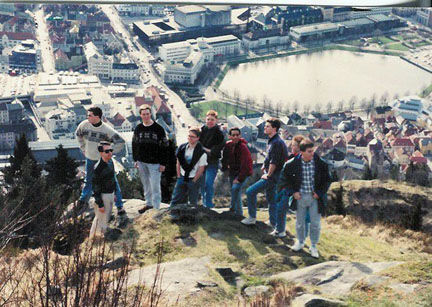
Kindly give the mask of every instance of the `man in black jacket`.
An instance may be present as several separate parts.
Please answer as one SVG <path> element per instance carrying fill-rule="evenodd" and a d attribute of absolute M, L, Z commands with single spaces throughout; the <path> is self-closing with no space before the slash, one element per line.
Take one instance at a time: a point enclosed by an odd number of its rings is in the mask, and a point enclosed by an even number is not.
<path fill-rule="evenodd" d="M 141 214 L 148 209 L 152 208 L 159 209 L 161 201 L 161 173 L 165 171 L 167 159 L 167 151 L 168 143 L 164 128 L 152 120 L 151 115 L 151 107 L 147 105 L 140 108 L 140 115 L 143 121 L 135 128 L 132 141 L 132 152 L 135 165 L 138 169 L 141 181 L 143 186 L 146 203 L 145 207 L 139 210 Z"/>
<path fill-rule="evenodd" d="M 111 215 L 112 209 L 114 202 L 114 194 L 116 187 L 116 180 L 114 166 L 112 159 L 113 149 L 110 143 L 105 141 L 98 144 L 98 150 L 101 157 L 94 167 L 94 172 L 92 180 L 93 193 L 94 199 L 91 201 L 95 211 L 95 215 L 90 232 L 90 238 L 97 234 L 101 235 L 106 231 L 109 219 Z"/>
<path fill-rule="evenodd" d="M 311 245 L 310 250 L 312 257 L 319 258 L 317 246 L 320 235 L 320 216 L 325 213 L 326 193 L 331 182 L 329 174 L 328 166 L 318 155 L 314 154 L 314 143 L 308 139 L 303 139 L 300 144 L 300 148 L 301 154 L 296 156 L 287 162 L 282 171 L 278 184 L 278 191 L 284 190 L 290 198 L 290 208 L 297 209 L 296 214 L 296 230 L 297 240 L 291 250 L 298 251 L 304 247 L 305 241 L 305 218 L 307 210 L 309 208 L 310 220 L 310 233 Z"/>
<path fill-rule="evenodd" d="M 210 208 L 214 207 L 213 201 L 214 189 L 214 183 L 217 173 L 222 150 L 225 144 L 225 138 L 217 123 L 218 113 L 213 110 L 209 110 L 206 115 L 206 124 L 201 129 L 201 134 L 200 141 L 207 155 L 207 165 L 205 170 L 204 181 L 201 190 L 204 206 Z"/>

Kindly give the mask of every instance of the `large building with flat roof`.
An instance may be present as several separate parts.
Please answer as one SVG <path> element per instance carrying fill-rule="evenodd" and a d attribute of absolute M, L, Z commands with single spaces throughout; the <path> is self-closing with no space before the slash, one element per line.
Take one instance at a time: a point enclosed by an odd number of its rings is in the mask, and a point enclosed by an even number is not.
<path fill-rule="evenodd" d="M 219 5 L 204 6 L 202 5 L 187 5 L 185 6 L 179 6 L 175 8 L 174 13 L 174 19 L 176 23 L 185 28 L 209 27 L 216 26 L 223 26 L 231 24 L 231 6 Z"/>
<path fill-rule="evenodd" d="M 327 22 L 323 22 L 325 23 L 321 23 L 303 26 L 299 26 L 291 27 L 290 31 L 290 35 L 294 41 L 299 42 L 303 42 L 321 40 L 331 40 L 339 34 L 339 25 L 333 23 Z"/>
<path fill-rule="evenodd" d="M 220 16 L 218 15 L 229 16 L 222 8 L 218 10 L 215 6 L 211 6 L 211 10 L 209 12 L 206 7 L 206 21 L 202 22 L 198 25 L 197 21 L 194 18 L 196 17 L 193 8 L 184 9 L 186 7 L 180 7 L 178 12 L 181 16 L 186 15 L 190 10 L 192 15 L 187 17 L 188 21 L 183 21 L 180 16 L 176 18 L 172 16 L 166 18 L 149 21 L 141 21 L 133 23 L 133 32 L 145 43 L 152 46 L 158 46 L 163 44 L 184 41 L 190 39 L 195 39 L 199 37 L 212 37 L 232 34 L 239 36 L 246 31 L 247 23 L 247 19 L 244 14 L 249 8 L 242 8 L 230 10 L 229 19 L 224 18 L 212 20 L 208 15 L 213 16 Z M 200 17 L 200 20 L 205 20 Z M 196 6 L 187 6 L 194 7 Z"/>

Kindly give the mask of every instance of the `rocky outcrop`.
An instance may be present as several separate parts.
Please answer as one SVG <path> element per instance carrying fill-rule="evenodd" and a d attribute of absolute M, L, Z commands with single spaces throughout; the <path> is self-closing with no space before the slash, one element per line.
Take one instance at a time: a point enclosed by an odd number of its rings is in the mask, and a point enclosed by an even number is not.
<path fill-rule="evenodd" d="M 271 276 L 275 278 L 280 278 L 302 285 L 314 285 L 321 291 L 327 295 L 339 296 L 348 294 L 356 283 L 367 277 L 373 276 L 377 273 L 388 268 L 401 264 L 401 262 L 388 262 L 366 263 L 345 262 L 333 261 L 329 261 L 304 268 L 296 270 L 281 273 Z"/>
<path fill-rule="evenodd" d="M 170 303 L 174 303 L 200 290 L 205 285 L 210 285 L 215 286 L 214 283 L 211 283 L 208 276 L 209 272 L 210 257 L 202 257 L 200 258 L 186 258 L 179 261 L 161 263 L 158 272 L 161 272 L 157 279 L 159 286 L 164 292 L 164 296 Z M 128 277 L 128 286 L 141 285 L 145 285 L 149 288 L 155 281 L 155 277 L 158 268 L 156 264 L 137 269 L 130 271 Z"/>
<path fill-rule="evenodd" d="M 364 222 L 369 223 L 378 222 L 394 224 L 409 229 L 422 231 L 432 233 L 432 189 L 416 186 L 412 186 L 405 183 L 397 182 L 383 182 L 378 180 L 366 181 L 355 180 L 351 181 L 346 181 L 333 183 L 328 193 L 329 198 L 327 214 L 334 214 L 351 215 L 359 217 Z"/>

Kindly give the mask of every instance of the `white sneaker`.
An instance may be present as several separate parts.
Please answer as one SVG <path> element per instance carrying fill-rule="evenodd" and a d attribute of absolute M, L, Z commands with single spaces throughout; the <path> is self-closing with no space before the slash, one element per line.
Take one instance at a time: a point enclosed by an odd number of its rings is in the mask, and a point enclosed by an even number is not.
<path fill-rule="evenodd" d="M 319 258 L 319 253 L 317 247 L 313 246 L 310 247 L 310 252 L 311 256 L 315 258 Z"/>
<path fill-rule="evenodd" d="M 301 250 L 302 248 L 303 250 L 304 244 L 305 243 L 300 243 L 297 239 L 295 243 L 291 248 L 292 250 L 296 252 Z"/>
<path fill-rule="evenodd" d="M 248 218 L 244 218 L 241 222 L 242 224 L 249 225 L 254 225 L 256 222 L 256 218 L 246 217 Z"/>
<path fill-rule="evenodd" d="M 284 232 L 277 233 L 277 236 L 280 238 L 286 237 L 286 231 L 282 231 Z"/>

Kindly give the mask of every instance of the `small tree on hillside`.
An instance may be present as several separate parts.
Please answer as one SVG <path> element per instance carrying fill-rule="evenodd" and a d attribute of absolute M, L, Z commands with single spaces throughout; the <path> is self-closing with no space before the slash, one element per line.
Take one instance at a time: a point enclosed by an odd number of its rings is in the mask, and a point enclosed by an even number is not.
<path fill-rule="evenodd" d="M 61 188 L 64 191 L 62 199 L 64 201 L 68 200 L 74 190 L 79 190 L 79 179 L 76 177 L 77 173 L 78 162 L 73 159 L 74 158 L 69 157 L 67 152 L 61 144 L 56 148 L 57 152 L 57 157 L 51 159 L 46 162 L 45 169 L 48 173 L 46 179 L 48 186 Z"/>
<path fill-rule="evenodd" d="M 10 165 L 4 169 L 4 174 L 5 182 L 11 185 L 18 174 L 21 169 L 24 159 L 27 157 L 36 163 L 36 161 L 29 147 L 25 134 L 22 134 L 20 138 L 15 141 L 14 153 L 9 159 Z M 31 174 L 35 177 L 40 177 L 40 168 L 36 165 Z"/>

